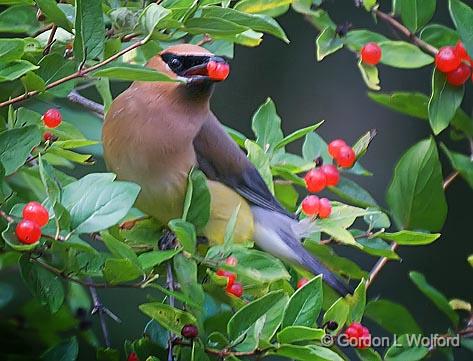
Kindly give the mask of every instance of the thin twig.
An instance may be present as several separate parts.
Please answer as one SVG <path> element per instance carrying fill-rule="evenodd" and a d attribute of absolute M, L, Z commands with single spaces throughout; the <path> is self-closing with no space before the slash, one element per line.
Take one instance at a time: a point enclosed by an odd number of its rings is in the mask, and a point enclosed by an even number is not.
<path fill-rule="evenodd" d="M 91 313 L 93 314 L 98 313 L 99 318 L 103 335 L 105 344 L 108 349 L 111 346 L 109 333 L 108 330 L 106 323 L 104 309 L 103 311 L 103 306 L 98 296 L 97 292 L 95 288 L 90 286 L 89 289 L 93 302 L 93 308 Z"/>
<path fill-rule="evenodd" d="M 447 188 L 455 179 L 460 173 L 458 171 L 454 171 L 444 180 L 443 185 L 443 189 L 446 190 Z"/>
<path fill-rule="evenodd" d="M 386 13 L 385 13 L 378 9 L 374 9 L 372 12 L 379 18 L 384 21 L 389 25 L 402 34 L 422 50 L 427 53 L 433 56 L 438 52 L 438 49 L 422 40 L 419 38 L 406 27 L 398 21 L 392 16 Z"/>
<path fill-rule="evenodd" d="M 203 38 L 203 39 L 196 43 L 198 44 L 195 45 L 202 46 L 212 41 L 213 40 L 212 37 L 211 37 L 207 34 L 205 34 Z"/>
<path fill-rule="evenodd" d="M 68 81 L 82 77 L 88 74 L 117 59 L 123 55 L 145 44 L 146 40 L 144 39 L 136 42 L 124 49 L 110 57 L 92 66 L 87 68 L 83 68 L 63 78 L 57 80 L 47 85 L 45 90 L 48 90 L 64 83 Z M 0 103 L 0 108 L 26 99 L 33 96 L 37 95 L 41 92 L 35 89 L 34 91 L 30 91 L 16 97 Z"/>
<path fill-rule="evenodd" d="M 83 106 L 83 107 L 88 109 L 93 112 L 98 116 L 102 118 L 103 118 L 104 114 L 104 106 L 85 97 L 81 95 L 75 90 L 73 90 L 67 95 L 67 99 L 73 103 Z"/>
<path fill-rule="evenodd" d="M 167 264 L 167 276 L 166 280 L 169 291 L 174 292 L 175 288 L 175 286 L 172 268 L 172 265 L 169 261 Z M 173 350 L 174 340 L 175 336 L 171 333 L 170 332 L 168 343 L 168 361 L 172 361 L 174 360 L 173 355 Z M 168 300 L 170 306 L 173 307 L 175 306 L 175 300 L 174 296 L 170 295 Z"/>
<path fill-rule="evenodd" d="M 47 55 L 49 53 L 52 46 L 55 41 L 55 39 L 54 38 L 58 27 L 56 26 L 58 25 L 53 25 L 53 26 L 49 35 L 47 43 L 43 51 L 43 55 Z"/>

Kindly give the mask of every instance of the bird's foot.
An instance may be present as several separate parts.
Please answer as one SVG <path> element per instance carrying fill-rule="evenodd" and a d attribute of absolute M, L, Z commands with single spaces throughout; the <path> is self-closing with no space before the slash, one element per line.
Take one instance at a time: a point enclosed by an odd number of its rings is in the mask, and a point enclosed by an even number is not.
<path fill-rule="evenodd" d="M 174 233 L 169 230 L 165 229 L 161 237 L 158 242 L 159 249 L 162 250 L 167 250 L 174 249 L 176 246 L 176 237 Z"/>

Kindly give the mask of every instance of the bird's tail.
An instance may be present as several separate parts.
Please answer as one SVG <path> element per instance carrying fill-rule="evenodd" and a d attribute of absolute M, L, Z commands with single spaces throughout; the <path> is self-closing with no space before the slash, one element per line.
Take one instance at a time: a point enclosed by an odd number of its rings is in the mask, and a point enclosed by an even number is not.
<path fill-rule="evenodd" d="M 253 206 L 252 211 L 255 223 L 255 230 L 254 239 L 257 245 L 262 249 L 275 256 L 300 265 L 315 274 L 322 274 L 325 281 L 341 295 L 352 293 L 351 289 L 306 250 L 299 239 L 308 233 L 309 224 L 301 223 L 284 215 L 257 206 Z"/>

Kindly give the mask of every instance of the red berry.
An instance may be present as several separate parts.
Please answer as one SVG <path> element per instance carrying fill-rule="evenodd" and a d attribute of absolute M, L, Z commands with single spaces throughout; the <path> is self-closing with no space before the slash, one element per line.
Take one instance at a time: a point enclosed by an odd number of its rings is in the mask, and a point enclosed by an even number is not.
<path fill-rule="evenodd" d="M 341 147 L 345 146 L 347 145 L 345 141 L 341 139 L 335 139 L 337 140 L 333 140 L 328 146 L 328 151 L 330 155 L 334 158 L 336 158 L 338 157 L 338 153 Z"/>
<path fill-rule="evenodd" d="M 50 128 L 55 128 L 60 125 L 62 121 L 62 117 L 61 113 L 58 109 L 54 108 L 50 108 L 43 114 L 42 118 L 45 125 Z"/>
<path fill-rule="evenodd" d="M 345 331 L 345 335 L 350 342 L 357 348 L 362 349 L 370 347 L 371 343 L 371 334 L 367 328 L 358 323 L 351 323 Z"/>
<path fill-rule="evenodd" d="M 470 58 L 464 45 L 461 41 L 458 41 L 454 49 L 457 56 L 462 60 L 470 61 Z"/>
<path fill-rule="evenodd" d="M 242 296 L 243 292 L 243 287 L 241 283 L 237 282 L 236 282 L 231 285 L 227 285 L 226 290 L 229 293 L 239 298 Z"/>
<path fill-rule="evenodd" d="M 438 70 L 445 73 L 455 70 L 459 66 L 461 62 L 461 58 L 457 55 L 454 48 L 450 46 L 446 46 L 439 49 L 439 50 L 435 57 L 435 63 Z"/>
<path fill-rule="evenodd" d="M 138 356 L 136 352 L 131 352 L 128 356 L 127 361 L 139 361 L 139 360 Z"/>
<path fill-rule="evenodd" d="M 320 170 L 320 168 L 316 168 L 312 169 L 306 174 L 304 178 L 306 185 L 306 187 L 308 191 L 313 193 L 322 191 L 326 186 L 326 177 L 323 171 Z"/>
<path fill-rule="evenodd" d="M 338 152 L 338 155 L 335 160 L 340 167 L 345 168 L 351 168 L 355 162 L 356 160 L 356 156 L 354 151 L 350 146 L 346 145 L 346 146 L 341 147 Z"/>
<path fill-rule="evenodd" d="M 375 65 L 379 63 L 381 59 L 382 55 L 382 51 L 381 48 L 377 43 L 373 42 L 369 42 L 363 46 L 360 53 L 361 59 L 363 63 L 371 65 Z"/>
<path fill-rule="evenodd" d="M 447 73 L 446 77 L 449 84 L 456 86 L 461 86 L 467 81 L 471 74 L 471 70 L 469 66 L 463 63 L 461 63 L 456 69 L 452 71 Z"/>
<path fill-rule="evenodd" d="M 326 164 L 321 166 L 321 168 L 320 168 L 325 175 L 326 177 L 326 182 L 327 186 L 335 186 L 339 183 L 340 177 L 340 175 L 338 169 L 334 165 L 330 164 Z"/>
<path fill-rule="evenodd" d="M 238 261 L 236 257 L 230 256 L 226 259 L 225 263 L 230 266 L 236 266 L 238 263 Z"/>
<path fill-rule="evenodd" d="M 302 287 L 310 281 L 306 278 L 300 278 L 297 283 L 297 289 L 298 289 Z"/>
<path fill-rule="evenodd" d="M 318 197 L 314 195 L 310 195 L 306 197 L 305 197 L 301 204 L 301 207 L 304 214 L 308 216 L 315 216 L 319 213 L 320 201 Z"/>
<path fill-rule="evenodd" d="M 219 81 L 223 81 L 224 80 L 228 77 L 230 70 L 230 66 L 226 63 L 211 61 L 210 60 L 207 64 L 207 73 L 209 78 L 213 80 Z"/>
<path fill-rule="evenodd" d="M 216 273 L 218 276 L 227 278 L 227 287 L 233 285 L 235 281 L 236 277 L 237 276 L 233 273 L 222 269 L 218 269 Z"/>
<path fill-rule="evenodd" d="M 37 242 L 41 237 L 41 230 L 38 224 L 33 221 L 29 220 L 22 220 L 17 224 L 15 232 L 18 238 L 21 243 L 28 244 L 32 244 Z"/>
<path fill-rule="evenodd" d="M 47 131 L 48 132 L 44 132 L 43 136 L 43 140 L 46 142 L 47 141 L 51 142 L 55 140 L 56 138 L 51 132 Z"/>
<path fill-rule="evenodd" d="M 33 201 L 25 205 L 22 211 L 23 219 L 34 221 L 38 226 L 42 227 L 48 223 L 49 219 L 49 215 L 48 211 L 44 206 L 37 202 Z"/>
<path fill-rule="evenodd" d="M 330 215 L 332 211 L 332 209 L 331 202 L 326 198 L 321 198 L 319 204 L 319 214 L 318 214 L 320 218 L 328 218 Z"/>
<path fill-rule="evenodd" d="M 198 330 L 196 326 L 192 324 L 187 324 L 185 325 L 184 325 L 181 331 L 181 335 L 186 338 L 192 339 L 197 337 L 198 335 Z"/>

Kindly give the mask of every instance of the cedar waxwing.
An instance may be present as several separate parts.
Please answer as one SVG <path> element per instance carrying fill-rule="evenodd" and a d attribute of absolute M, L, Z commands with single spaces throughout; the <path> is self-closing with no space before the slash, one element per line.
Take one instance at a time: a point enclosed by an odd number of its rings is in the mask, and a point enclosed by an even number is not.
<path fill-rule="evenodd" d="M 233 238 L 236 243 L 254 240 L 257 246 L 275 256 L 302 266 L 316 274 L 322 274 L 325 281 L 342 295 L 349 293 L 349 288 L 316 259 L 307 252 L 301 243 L 300 224 L 273 196 L 255 167 L 250 163 L 245 154 L 228 135 L 209 107 L 209 100 L 216 81 L 222 80 L 228 75 L 229 67 L 225 60 L 196 45 L 180 44 L 168 48 L 150 60 L 147 66 L 171 77 L 181 79 L 185 82 L 135 82 L 114 100 L 106 116 L 103 131 L 104 158 L 108 167 L 120 179 L 134 182 L 142 186 L 137 202 L 138 208 L 165 224 L 170 220 L 181 217 L 189 172 L 194 167 L 201 169 L 206 175 L 211 196 L 211 211 L 210 218 L 202 234 L 212 243 L 222 243 L 228 222 L 236 208 L 240 205 Z"/>

